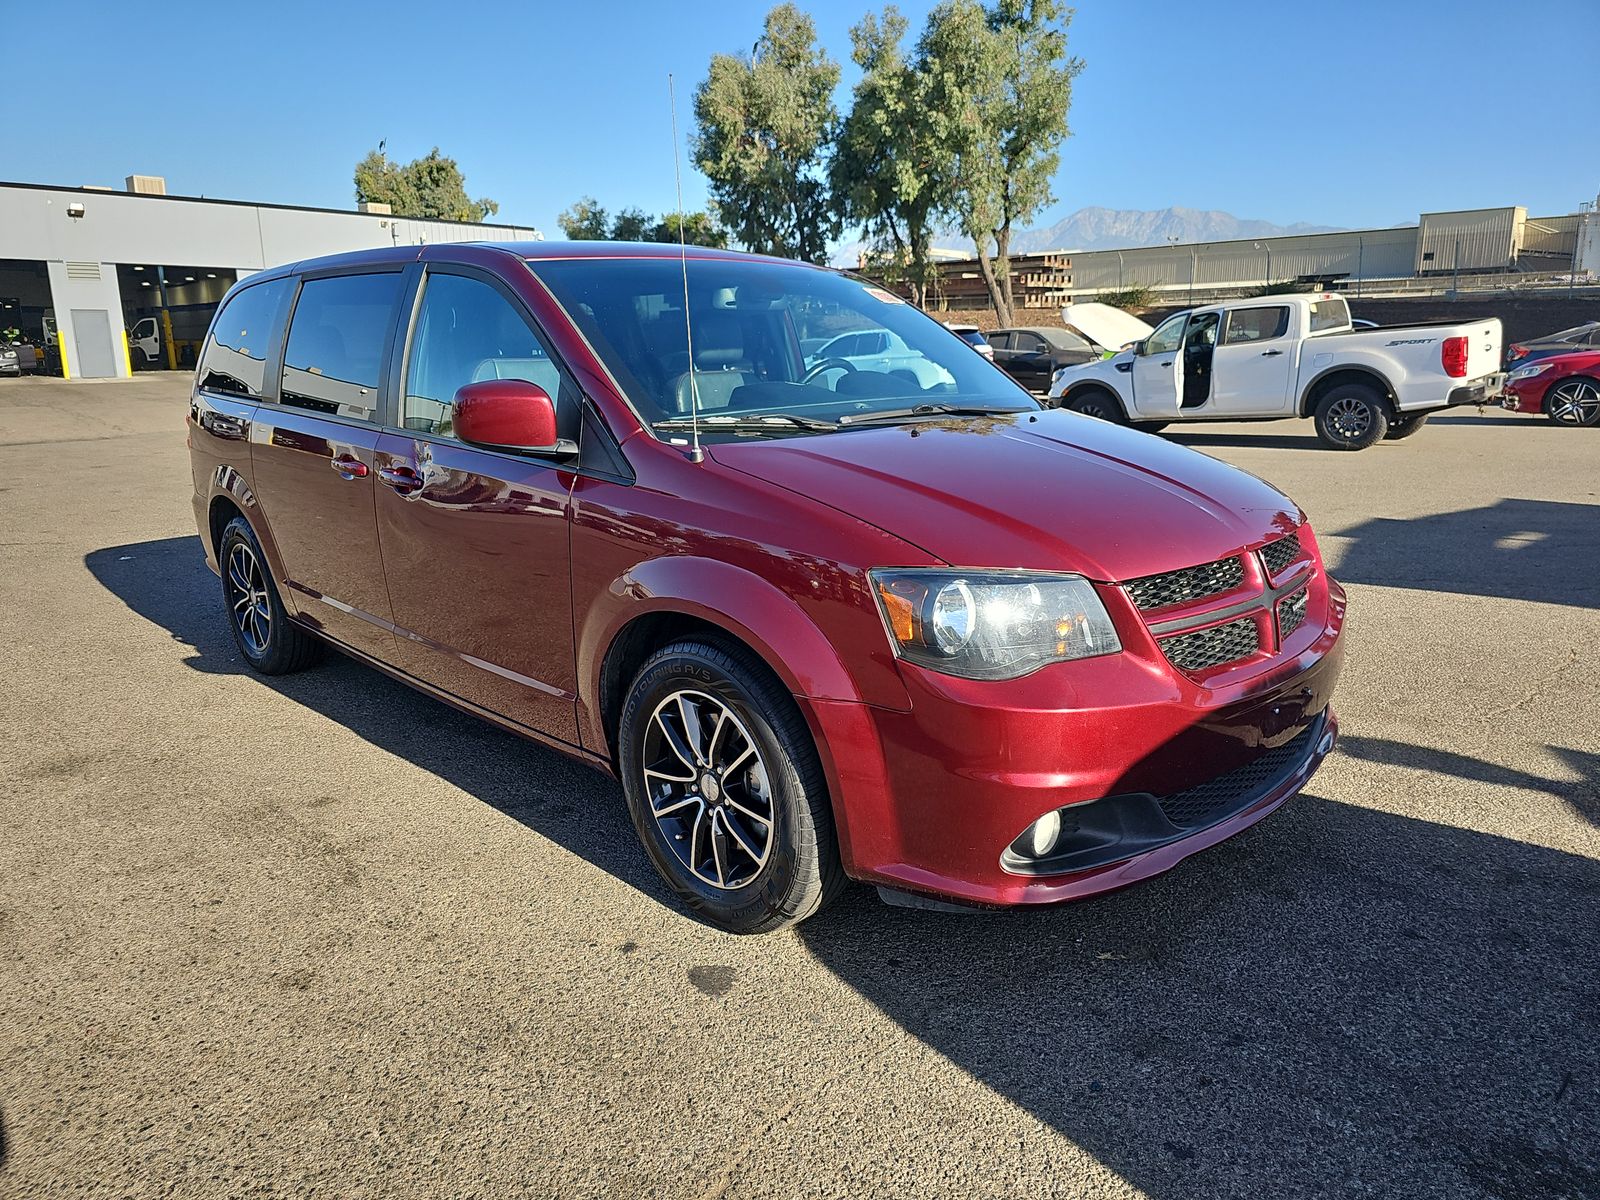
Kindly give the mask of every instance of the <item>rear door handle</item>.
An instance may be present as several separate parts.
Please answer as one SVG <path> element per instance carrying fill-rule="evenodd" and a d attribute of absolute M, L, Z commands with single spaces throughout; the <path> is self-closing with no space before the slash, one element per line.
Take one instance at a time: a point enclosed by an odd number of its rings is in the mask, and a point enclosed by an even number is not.
<path fill-rule="evenodd" d="M 401 494 L 409 494 L 419 489 L 424 482 L 413 467 L 401 465 L 382 467 L 378 469 L 378 478 Z"/>
<path fill-rule="evenodd" d="M 369 473 L 367 465 L 351 455 L 340 455 L 333 458 L 330 463 L 331 467 L 347 480 L 366 477 Z"/>
<path fill-rule="evenodd" d="M 1260 355 L 1263 357 L 1269 357 L 1282 355 L 1283 351 L 1276 349 L 1265 351 Z"/>

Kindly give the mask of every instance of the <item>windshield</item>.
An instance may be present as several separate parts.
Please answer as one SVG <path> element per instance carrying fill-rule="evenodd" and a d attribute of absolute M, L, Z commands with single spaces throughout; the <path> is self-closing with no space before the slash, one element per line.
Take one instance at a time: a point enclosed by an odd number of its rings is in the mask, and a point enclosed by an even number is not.
<path fill-rule="evenodd" d="M 592 344 L 646 424 L 671 430 L 687 420 L 696 402 L 706 436 L 790 435 L 857 423 L 877 413 L 915 418 L 958 409 L 1022 410 L 1038 408 L 1029 395 L 950 331 L 889 292 L 835 272 L 798 265 L 730 259 L 690 259 L 687 265 L 690 327 L 686 337 L 683 269 L 677 258 L 652 259 L 545 259 L 528 263 Z"/>

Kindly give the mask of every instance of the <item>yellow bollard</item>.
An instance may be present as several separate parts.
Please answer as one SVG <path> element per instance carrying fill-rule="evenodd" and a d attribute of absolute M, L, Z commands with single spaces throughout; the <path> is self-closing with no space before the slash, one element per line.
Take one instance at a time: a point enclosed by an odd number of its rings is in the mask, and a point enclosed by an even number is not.
<path fill-rule="evenodd" d="M 63 331 L 57 330 L 57 338 L 62 379 L 71 379 L 68 361 L 64 333 Z"/>
<path fill-rule="evenodd" d="M 163 308 L 161 312 L 168 369 L 176 371 L 177 367 L 176 347 L 173 341 L 172 325 L 169 310 Z"/>
<path fill-rule="evenodd" d="M 122 335 L 125 363 L 129 377 L 133 378 L 133 370 L 132 366 L 128 332 L 125 327 Z"/>

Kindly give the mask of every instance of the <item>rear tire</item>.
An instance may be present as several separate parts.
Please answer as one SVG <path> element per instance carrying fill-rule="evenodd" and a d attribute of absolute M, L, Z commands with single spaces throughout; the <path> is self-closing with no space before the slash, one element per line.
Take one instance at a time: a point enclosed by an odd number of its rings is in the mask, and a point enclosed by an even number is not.
<path fill-rule="evenodd" d="M 1559 425 L 1588 427 L 1600 424 L 1600 383 L 1590 378 L 1577 377 L 1560 382 L 1548 391 L 1543 402 L 1544 412 L 1551 421 Z"/>
<path fill-rule="evenodd" d="M 1102 388 L 1094 387 L 1081 390 L 1073 394 L 1062 406 L 1072 411 L 1111 423 L 1124 425 L 1128 423 L 1120 402 L 1112 393 Z"/>
<path fill-rule="evenodd" d="M 1418 431 L 1427 423 L 1429 413 L 1424 412 L 1410 416 L 1398 416 L 1391 419 L 1388 430 L 1385 436 L 1386 440 L 1402 440 L 1414 435 Z"/>
<path fill-rule="evenodd" d="M 688 907 L 710 923 L 735 933 L 766 933 L 809 918 L 838 893 L 844 883 L 827 788 L 809 729 L 792 696 L 768 668 L 740 645 L 687 639 L 662 648 L 644 664 L 628 690 L 619 724 L 619 771 L 635 829 L 657 871 Z"/>
<path fill-rule="evenodd" d="M 1318 403 L 1314 417 L 1317 434 L 1323 444 L 1333 449 L 1352 451 L 1368 448 L 1384 438 L 1389 428 L 1387 400 L 1376 389 L 1362 384 L 1341 384 L 1331 389 Z"/>
<path fill-rule="evenodd" d="M 251 668 L 264 675 L 280 675 L 300 671 L 320 661 L 326 650 L 325 643 L 289 621 L 268 566 L 267 559 L 249 523 L 241 516 L 233 518 L 224 529 L 217 551 L 225 610 L 236 645 Z"/>

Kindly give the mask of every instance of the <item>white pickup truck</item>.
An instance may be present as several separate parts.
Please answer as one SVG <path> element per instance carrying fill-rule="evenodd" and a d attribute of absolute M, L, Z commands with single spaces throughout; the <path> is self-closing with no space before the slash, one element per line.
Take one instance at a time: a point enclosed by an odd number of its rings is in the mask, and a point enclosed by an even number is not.
<path fill-rule="evenodd" d="M 1349 450 L 1364 449 L 1380 440 L 1408 437 L 1424 424 L 1430 412 L 1447 406 L 1490 402 L 1501 392 L 1501 322 L 1496 318 L 1354 330 L 1344 297 L 1328 294 L 1271 296 L 1238 301 L 1177 313 L 1112 357 L 1057 372 L 1048 393 L 1053 404 L 1151 431 L 1177 421 L 1313 418 L 1319 438 L 1328 446 Z M 1062 319 L 1080 325 L 1094 316 L 1068 308 Z"/>

